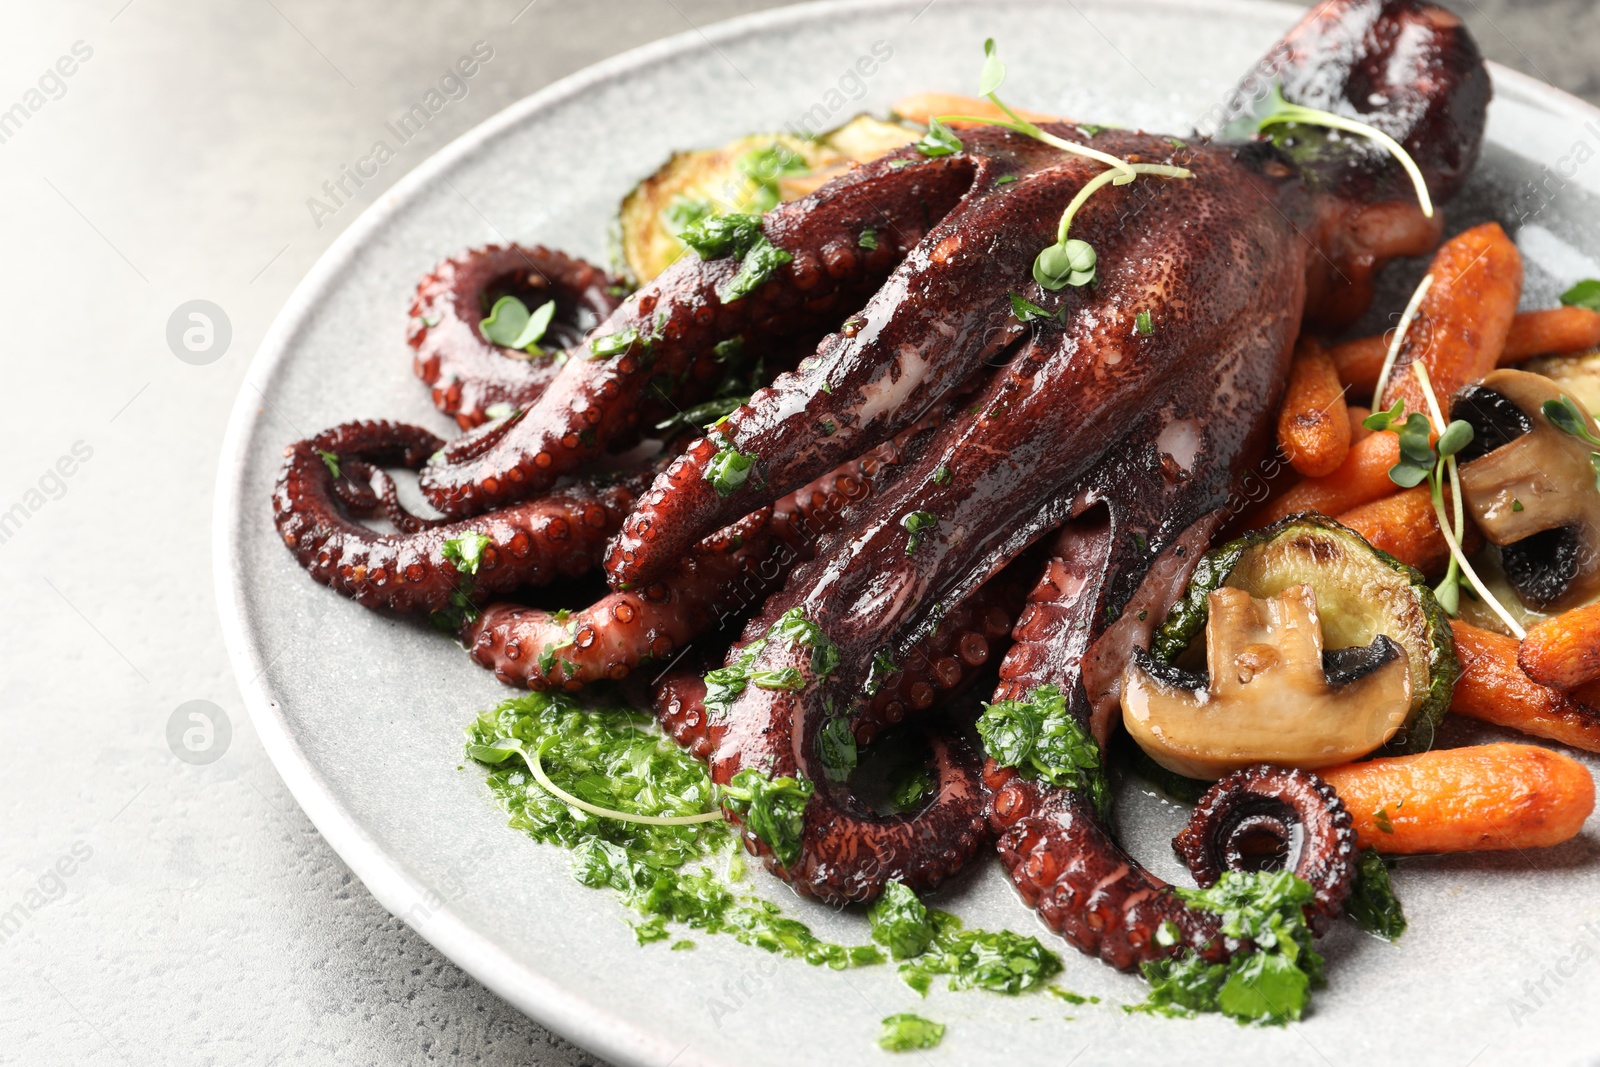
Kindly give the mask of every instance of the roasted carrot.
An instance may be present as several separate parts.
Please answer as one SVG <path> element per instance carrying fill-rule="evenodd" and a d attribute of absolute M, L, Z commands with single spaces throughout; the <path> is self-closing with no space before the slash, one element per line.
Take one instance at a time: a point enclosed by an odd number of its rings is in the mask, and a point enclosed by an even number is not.
<path fill-rule="evenodd" d="M 1430 267 L 1432 282 L 1403 341 L 1381 402 L 1385 408 L 1404 398 L 1407 411 L 1428 413 L 1430 409 L 1421 385 L 1410 368 L 1418 360 L 1426 367 L 1435 393 L 1443 404 L 1462 386 L 1480 379 L 1495 367 L 1504 346 L 1521 292 L 1522 268 L 1520 253 L 1498 223 L 1488 222 L 1461 233 L 1441 246 Z"/>
<path fill-rule="evenodd" d="M 1576 353 L 1600 346 L 1600 312 L 1580 307 L 1571 306 L 1519 314 L 1513 319 L 1499 361 L 1502 365 L 1521 361 L 1539 355 Z"/>
<path fill-rule="evenodd" d="M 1575 836 L 1594 807 L 1594 784 L 1588 769 L 1568 755 L 1530 745 L 1499 743 L 1366 761 L 1319 772 L 1349 808 L 1359 847 L 1372 847 L 1383 853 L 1439 853 L 1530 848 L 1559 844 Z"/>
<path fill-rule="evenodd" d="M 1452 624 L 1460 673 L 1455 686 L 1451 708 L 1453 712 L 1590 751 L 1600 752 L 1600 686 L 1585 686 L 1566 694 L 1531 680 L 1518 664 L 1518 640 L 1456 620 Z"/>
<path fill-rule="evenodd" d="M 921 92 L 904 97 L 893 103 L 892 112 L 902 118 L 926 126 L 932 118 L 956 115 L 1009 121 L 1009 117 L 990 100 L 956 94 L 933 92 Z M 1042 123 L 1063 121 L 1058 117 L 1018 108 L 1016 114 L 1029 122 Z M 952 126 L 966 126 L 970 123 L 951 123 Z"/>
<path fill-rule="evenodd" d="M 1593 604 L 1565 612 L 1543 621 L 1529 630 L 1519 649 L 1518 664 L 1529 677 L 1538 683 L 1562 690 L 1568 690 L 1600 678 L 1600 604 Z"/>
<path fill-rule="evenodd" d="M 1578 306 L 1519 313 L 1513 318 L 1503 347 L 1497 358 L 1497 365 L 1514 364 L 1539 355 L 1577 353 L 1600 346 L 1600 313 Z M 1390 340 L 1388 334 L 1359 338 L 1333 346 L 1328 350 L 1340 379 L 1356 398 L 1369 398 L 1376 385 Z"/>
<path fill-rule="evenodd" d="M 1280 449 L 1297 472 L 1308 477 L 1320 477 L 1336 471 L 1349 451 L 1350 427 L 1341 384 L 1335 367 L 1322 345 L 1315 338 L 1303 337 L 1297 346 L 1290 372 L 1285 398 L 1279 414 L 1278 439 Z"/>
<path fill-rule="evenodd" d="M 1337 521 L 1357 531 L 1372 545 L 1430 575 L 1442 572 L 1448 563 L 1450 553 L 1437 519 L 1429 488 L 1423 485 L 1379 499 L 1337 515 Z"/>
<path fill-rule="evenodd" d="M 1341 381 L 1350 388 L 1353 396 L 1366 400 L 1371 398 L 1386 358 L 1390 340 L 1388 334 L 1355 339 L 1333 346 L 1329 351 L 1329 355 L 1335 366 Z"/>
<path fill-rule="evenodd" d="M 1305 480 L 1294 486 L 1263 509 L 1260 518 L 1264 524 L 1300 511 L 1318 511 L 1331 516 L 1340 514 L 1398 491 L 1398 487 L 1388 478 L 1388 472 L 1400 459 L 1398 437 L 1392 433 L 1374 433 L 1351 448 L 1339 468 L 1325 477 Z"/>
<path fill-rule="evenodd" d="M 1372 414 L 1370 408 L 1358 405 L 1347 405 L 1347 413 L 1351 431 L 1351 445 L 1354 446 L 1374 432 L 1363 425 L 1364 420 Z"/>

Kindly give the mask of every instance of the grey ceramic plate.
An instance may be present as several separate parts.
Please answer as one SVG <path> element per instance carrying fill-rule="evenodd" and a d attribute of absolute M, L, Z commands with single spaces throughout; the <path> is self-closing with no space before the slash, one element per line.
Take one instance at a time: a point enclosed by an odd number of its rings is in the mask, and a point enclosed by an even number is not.
<path fill-rule="evenodd" d="M 772 957 L 723 938 L 700 938 L 696 952 L 637 947 L 614 899 L 573 882 L 564 856 L 508 829 L 472 765 L 460 770 L 463 724 L 508 693 L 438 634 L 365 611 L 308 580 L 274 536 L 267 500 L 284 444 L 348 418 L 387 416 L 448 429 L 409 370 L 403 318 L 411 287 L 435 260 L 465 246 L 516 238 L 604 258 L 607 226 L 619 198 L 672 151 L 822 116 L 834 123 L 918 89 L 969 90 L 988 34 L 999 37 L 1012 73 L 1007 96 L 1025 105 L 1103 122 L 1185 132 L 1300 13 L 1292 7 L 1259 3 L 1065 2 L 907 2 L 810 5 L 744 19 L 637 50 L 568 79 L 502 113 L 418 168 L 351 226 L 297 290 L 257 355 L 230 425 L 218 494 L 215 555 L 222 620 L 255 727 L 299 803 L 376 897 L 456 962 L 532 1016 L 608 1058 L 635 1064 L 881 1062 L 874 1040 L 882 1016 L 913 1009 L 949 1025 L 946 1042 L 925 1058 L 943 1063 L 1195 1062 L 1348 1064 L 1387 1054 L 1409 1063 L 1578 1062 L 1600 1047 L 1600 924 L 1600 871 L 1593 829 L 1568 846 L 1535 854 L 1410 861 L 1397 875 L 1412 927 L 1398 947 L 1344 929 L 1326 944 L 1332 983 L 1299 1026 L 1246 1030 L 1218 1017 L 1182 1022 L 1123 1013 L 1116 1005 L 1141 999 L 1143 986 L 1065 948 L 1063 985 L 1106 1001 L 1074 1010 L 1052 998 L 937 992 L 921 1002 L 885 967 L 838 973 Z M 1453 229 L 1494 213 L 1515 224 L 1530 266 L 1526 302 L 1543 306 L 1573 277 L 1600 275 L 1600 167 L 1586 162 L 1600 142 L 1600 113 L 1531 80 L 1497 69 L 1489 148 L 1470 193 L 1450 211 Z M 974 923 L 1048 935 L 1016 900 L 994 863 L 987 863 L 942 901 Z M 1131 848 L 1164 876 L 1182 877 L 1165 844 L 1182 813 L 1130 788 L 1119 811 Z M 807 906 L 770 881 L 766 886 L 827 937 L 862 940 L 863 918 Z M 1420 267 L 1399 264 L 1379 310 L 1398 310 Z M 866 80 L 852 70 L 873 48 L 893 54 Z M 1546 163 L 1562 172 L 1534 191 Z"/>

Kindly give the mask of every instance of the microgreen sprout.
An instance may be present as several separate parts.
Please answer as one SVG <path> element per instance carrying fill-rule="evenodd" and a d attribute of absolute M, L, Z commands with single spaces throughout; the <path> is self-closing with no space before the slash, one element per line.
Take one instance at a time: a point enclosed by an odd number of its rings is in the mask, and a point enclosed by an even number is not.
<path fill-rule="evenodd" d="M 496 300 L 487 317 L 480 321 L 480 330 L 485 338 L 499 346 L 526 351 L 531 354 L 542 354 L 544 349 L 537 343 L 542 339 L 552 320 L 556 310 L 555 301 L 547 301 L 531 312 L 517 296 L 505 295 Z"/>
<path fill-rule="evenodd" d="M 1068 153 L 1096 160 L 1111 168 L 1088 181 L 1069 204 L 1059 223 L 1057 241 L 1040 252 L 1033 266 L 1034 279 L 1046 289 L 1057 291 L 1069 285 L 1076 287 L 1087 284 L 1095 278 L 1096 253 L 1092 246 L 1082 240 L 1068 238 L 1072 218 L 1092 194 L 1107 184 L 1124 185 L 1143 175 L 1190 179 L 1193 175 L 1187 168 L 1156 164 L 1135 164 L 1109 153 L 1055 136 L 1024 119 L 999 98 L 998 91 L 1005 79 L 1006 69 L 999 57 L 992 37 L 984 43 L 985 61 L 979 78 L 979 92 L 1007 116 L 1007 120 L 961 115 L 943 116 L 933 119 L 924 142 L 934 138 L 935 130 L 944 131 L 934 143 L 941 145 L 946 134 L 959 150 L 960 143 L 945 123 L 957 121 L 995 125 L 1033 138 Z M 930 154 L 919 141 L 918 150 Z"/>
<path fill-rule="evenodd" d="M 1526 635 L 1524 629 L 1483 583 L 1460 546 L 1465 532 L 1465 516 L 1456 455 L 1474 438 L 1471 425 L 1461 420 L 1447 423 L 1425 366 L 1419 359 L 1410 365 L 1430 410 L 1431 418 L 1414 412 L 1401 422 L 1405 401 L 1397 401 L 1392 408 L 1369 415 L 1363 424 L 1376 432 L 1394 432 L 1400 441 L 1401 459 L 1388 474 L 1395 484 L 1408 488 L 1427 482 L 1436 518 L 1451 555 L 1446 575 L 1434 590 L 1436 599 L 1451 617 L 1459 611 L 1459 588 L 1463 575 L 1480 598 L 1492 609 L 1519 640 Z M 1446 480 L 1450 485 L 1453 515 L 1446 512 L 1443 491 Z"/>
<path fill-rule="evenodd" d="M 1026 323 L 1038 321 L 1064 318 L 1065 311 L 1064 307 L 1055 312 L 1049 310 L 1023 297 L 1013 291 L 1009 295 L 1011 303 L 1013 317 L 1020 322 Z"/>
<path fill-rule="evenodd" d="M 1389 345 L 1378 379 L 1370 406 L 1373 411 L 1382 411 L 1382 400 L 1399 353 L 1422 301 L 1434 282 L 1432 273 L 1424 277 L 1408 302 Z"/>
<path fill-rule="evenodd" d="M 1542 406 L 1543 415 L 1559 429 L 1568 434 L 1595 445 L 1600 445 L 1600 438 L 1588 429 L 1588 423 L 1582 411 L 1571 398 L 1563 394 L 1559 400 L 1546 401 Z M 1591 466 L 1597 477 L 1597 489 L 1600 489 L 1600 452 L 1591 451 L 1589 455 Z"/>
<path fill-rule="evenodd" d="M 677 826 L 719 821 L 723 818 L 721 810 L 692 815 L 678 816 L 659 816 L 620 811 L 592 804 L 556 785 L 542 768 L 541 755 L 556 739 L 547 737 L 532 753 L 517 738 L 497 738 L 489 745 L 468 745 L 468 755 L 485 763 L 494 764 L 502 763 L 513 754 L 521 756 L 539 785 L 562 802 L 594 815 L 619 821 L 658 826 Z"/>
<path fill-rule="evenodd" d="M 1399 162 L 1413 182 L 1420 205 L 1426 217 L 1433 218 L 1434 211 L 1428 187 L 1419 167 L 1404 147 L 1389 135 L 1371 125 L 1330 112 L 1292 103 L 1283 96 L 1281 83 L 1275 83 L 1264 102 L 1265 110 L 1258 109 L 1255 114 L 1257 130 L 1264 130 L 1268 125 L 1293 124 L 1322 127 L 1355 134 L 1372 140 L 1386 150 Z"/>

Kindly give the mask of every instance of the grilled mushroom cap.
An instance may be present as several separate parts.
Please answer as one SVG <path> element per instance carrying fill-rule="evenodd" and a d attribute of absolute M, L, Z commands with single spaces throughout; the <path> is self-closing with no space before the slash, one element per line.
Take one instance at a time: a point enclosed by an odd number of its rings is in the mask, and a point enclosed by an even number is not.
<path fill-rule="evenodd" d="M 1501 547 L 1504 570 L 1525 604 L 1540 611 L 1557 612 L 1588 602 L 1600 594 L 1600 495 L 1591 458 L 1595 446 L 1558 428 L 1541 412 L 1543 402 L 1562 399 L 1563 391 L 1550 379 L 1523 371 L 1502 368 L 1457 396 L 1451 415 L 1474 424 L 1480 456 L 1460 465 L 1463 498 L 1477 526 L 1491 543 Z M 1590 433 L 1600 433 L 1592 417 L 1578 404 Z"/>
<path fill-rule="evenodd" d="M 1264 601 L 1243 590 L 1225 587 L 1209 593 L 1206 643 L 1209 678 L 1157 666 L 1147 654 L 1137 655 L 1124 672 L 1123 724 L 1144 751 L 1165 768 L 1186 776 L 1213 780 L 1241 768 L 1264 762 L 1307 769 L 1338 765 L 1374 751 L 1395 734 L 1407 717 L 1412 696 L 1407 653 L 1386 635 L 1378 635 L 1370 646 L 1325 655 L 1315 592 L 1309 585 L 1296 585 Z"/>

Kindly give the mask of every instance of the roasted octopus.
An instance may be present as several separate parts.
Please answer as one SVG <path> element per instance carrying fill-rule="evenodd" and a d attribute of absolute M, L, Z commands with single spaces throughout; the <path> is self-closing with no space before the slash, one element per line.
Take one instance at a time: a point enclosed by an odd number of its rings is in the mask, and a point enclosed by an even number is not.
<path fill-rule="evenodd" d="M 1048 292 L 1029 273 L 1066 204 L 1105 165 L 998 127 L 962 128 L 960 150 L 931 159 L 909 146 L 765 214 L 760 234 L 789 258 L 747 296 L 723 300 L 738 258 L 687 256 L 627 297 L 604 271 L 543 248 L 489 247 L 444 262 L 419 286 L 410 342 L 436 405 L 468 431 L 451 442 L 392 422 L 350 423 L 289 447 L 273 501 L 279 533 L 312 577 L 372 608 L 441 612 L 480 663 L 519 687 L 573 689 L 651 669 L 661 722 L 726 784 L 745 769 L 812 781 L 799 857 L 784 864 L 750 831 L 745 844 L 798 891 L 828 903 L 872 900 L 892 878 L 924 891 L 951 877 L 991 839 L 1022 896 L 1067 941 L 1121 969 L 1189 950 L 1219 961 L 1242 948 L 1125 853 L 1085 791 L 1057 788 L 980 757 L 947 699 L 999 664 L 998 702 L 1053 684 L 1104 751 L 1112 738 L 1122 668 L 1177 597 L 1268 442 L 1292 347 L 1304 323 L 1332 330 L 1363 312 L 1385 262 L 1431 249 L 1441 233 L 1392 157 L 1359 138 L 1171 137 L 1058 123 L 1049 132 L 1132 161 L 1187 167 L 1193 177 L 1105 189 L 1076 214 L 1072 230 L 1099 253 L 1095 283 Z M 1286 98 L 1373 124 L 1405 145 L 1439 203 L 1461 188 L 1479 153 L 1490 87 L 1478 50 L 1455 15 L 1417 0 L 1330 0 L 1298 24 L 1235 91 L 1229 107 L 1242 114 L 1276 82 Z M 1259 862 L 1264 845 L 1316 887 L 1315 919 L 1337 915 L 1348 893 L 1354 855 L 1348 814 L 1315 775 L 1262 767 L 1218 782 L 1176 844 L 1199 882 Z M 818 763 L 818 732 L 840 714 L 863 745 L 902 722 L 925 738 L 935 782 L 918 811 L 878 815 Z M 799 642 L 765 641 L 754 668 L 798 672 L 802 686 L 746 687 L 731 703 L 708 709 L 699 668 L 730 665 L 796 608 L 839 652 L 827 670 Z M 476 326 L 496 296 L 520 291 L 556 299 L 560 353 L 532 357 L 491 345 Z M 658 445 L 652 426 L 725 390 L 741 354 L 780 372 L 713 428 Z M 612 590 L 583 610 L 558 612 L 493 598 L 602 567 Z M 435 518 L 405 510 L 383 466 L 413 468 Z M 749 460 L 747 476 L 730 490 L 713 475 L 730 452 Z M 1047 313 L 1019 319 L 1012 293 Z M 386 517 L 395 532 L 376 532 L 362 516 Z M 1169 921 L 1181 937 L 1153 937 Z"/>

